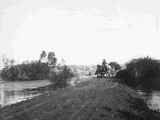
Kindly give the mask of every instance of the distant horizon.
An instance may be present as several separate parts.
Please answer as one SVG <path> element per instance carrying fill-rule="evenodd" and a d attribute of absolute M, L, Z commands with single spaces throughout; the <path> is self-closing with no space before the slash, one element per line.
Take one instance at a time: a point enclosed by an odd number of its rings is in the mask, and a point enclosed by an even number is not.
<path fill-rule="evenodd" d="M 62 58 L 60 58 L 62 59 L 57 58 L 58 60 L 57 64 L 63 64 L 61 60 L 63 59 L 64 61 L 65 59 L 65 64 L 68 65 L 77 65 L 82 66 L 80 65 L 84 66 L 82 65 L 87 66 L 101 64 L 103 60 L 104 59 L 105 59 L 107 63 L 114 62 L 116 62 L 120 64 L 120 65 L 124 65 L 130 61 L 134 59 L 147 57 L 147 56 L 152 58 L 153 59 L 160 60 L 160 59 L 147 55 L 143 55 L 145 56 L 134 56 L 130 58 L 125 61 L 121 62 L 123 61 L 119 62 L 121 61 L 111 60 L 107 60 L 104 56 L 103 58 L 98 60 L 97 58 L 97 62 L 93 63 L 88 63 L 80 64 L 72 63 L 68 63 L 66 59 Z M 13 58 L 15 57 L 8 57 L 7 55 L 3 54 L 3 55 L 2 54 L 0 59 L 1 65 L 2 65 L 2 58 L 3 56 L 6 57 L 6 58 L 15 60 L 15 64 L 20 64 L 24 62 L 28 62 L 37 61 L 39 60 L 39 58 L 35 59 L 26 59 L 19 61 L 15 59 Z M 2 66 L 0 66 L 2 67 L 4 66 Z"/>

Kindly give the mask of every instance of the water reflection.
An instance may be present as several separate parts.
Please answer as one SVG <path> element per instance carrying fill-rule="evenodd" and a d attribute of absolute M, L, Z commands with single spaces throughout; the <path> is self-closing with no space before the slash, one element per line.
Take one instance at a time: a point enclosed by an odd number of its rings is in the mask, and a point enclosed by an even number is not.
<path fill-rule="evenodd" d="M 158 91 L 154 91 L 150 94 L 149 95 L 143 91 L 141 90 L 136 91 L 141 95 L 145 97 L 146 101 L 147 104 L 150 109 L 155 110 L 160 112 L 160 92 Z"/>
<path fill-rule="evenodd" d="M 7 105 L 13 104 L 18 102 L 23 101 L 27 99 L 30 99 L 35 96 L 40 95 L 40 93 L 35 94 L 25 91 L 26 92 L 22 91 L 1 91 L 0 98 L 0 103 L 1 107 L 3 107 Z"/>
<path fill-rule="evenodd" d="M 34 81 L 30 82 L 16 82 L 16 83 L 14 82 L 0 83 L 0 106 L 3 107 L 7 105 L 13 104 L 18 102 L 23 101 L 27 99 L 30 99 L 41 94 L 37 90 L 36 92 L 34 91 L 25 90 L 27 89 L 37 88 L 40 87 L 45 86 L 50 84 L 50 82 L 48 81 Z"/>
<path fill-rule="evenodd" d="M 154 92 L 153 92 L 151 96 L 149 98 L 147 103 L 149 107 L 150 108 L 157 111 L 160 111 L 160 92 L 156 92 L 158 91 Z"/>

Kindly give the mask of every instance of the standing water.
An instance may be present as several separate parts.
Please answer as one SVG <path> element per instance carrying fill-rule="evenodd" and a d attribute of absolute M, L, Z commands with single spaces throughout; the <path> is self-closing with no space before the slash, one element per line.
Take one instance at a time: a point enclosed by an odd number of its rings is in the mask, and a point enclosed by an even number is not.
<path fill-rule="evenodd" d="M 159 111 L 160 113 L 160 92 L 158 91 L 154 91 L 149 95 L 147 95 L 144 91 L 140 90 L 137 90 L 138 93 L 145 97 L 147 101 L 146 102 L 149 108 L 153 110 Z"/>
<path fill-rule="evenodd" d="M 149 108 L 151 108 L 152 109 L 160 112 L 160 92 L 156 91 L 155 90 L 149 98 L 147 103 L 148 103 Z"/>
<path fill-rule="evenodd" d="M 26 99 L 30 99 L 41 94 L 42 93 L 35 92 L 37 93 L 32 93 L 28 91 L 27 90 L 35 88 L 47 86 L 48 85 L 52 83 L 48 80 L 39 80 L 37 81 L 31 81 L 15 82 L 8 82 L 0 81 L 0 106 L 3 107 L 7 105 L 13 104 L 18 102 L 26 100 Z"/>

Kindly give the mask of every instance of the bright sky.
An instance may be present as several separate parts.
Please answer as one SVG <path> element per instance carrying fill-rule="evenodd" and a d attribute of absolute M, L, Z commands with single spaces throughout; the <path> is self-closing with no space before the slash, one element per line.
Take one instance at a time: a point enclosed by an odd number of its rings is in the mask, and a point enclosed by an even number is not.
<path fill-rule="evenodd" d="M 159 49 L 160 29 L 159 31 L 160 10 L 159 6 L 160 1 L 156 0 L 106 0 L 82 0 L 14 0 L 5 0 L 5 2 L 0 1 L 0 55 L 5 54 L 16 59 L 16 61 L 20 61 L 38 59 L 42 50 L 50 51 L 54 51 L 59 59 L 64 58 L 68 64 L 96 64 L 104 58 L 108 61 L 115 61 L 123 63 L 135 57 L 144 56 L 148 55 L 160 59 Z"/>

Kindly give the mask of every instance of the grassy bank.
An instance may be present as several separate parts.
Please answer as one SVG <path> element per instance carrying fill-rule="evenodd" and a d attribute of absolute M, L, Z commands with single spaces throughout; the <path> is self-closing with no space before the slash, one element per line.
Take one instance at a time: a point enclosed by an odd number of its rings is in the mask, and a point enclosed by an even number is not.
<path fill-rule="evenodd" d="M 62 89 L 58 89 L 55 91 L 51 91 L 40 96 L 36 97 L 31 100 L 26 101 L 13 105 L 4 108 L 0 110 L 1 114 L 0 115 L 0 120 L 145 120 L 148 113 L 151 117 L 147 119 L 152 120 L 151 118 L 155 117 L 156 120 L 158 113 L 153 114 L 153 112 L 149 110 L 146 106 L 141 100 L 139 95 L 133 90 L 125 86 L 112 81 L 111 79 L 109 80 L 102 79 L 98 80 L 95 78 L 89 78 L 92 80 L 81 83 L 74 87 L 70 87 Z M 139 104 L 144 106 L 142 108 L 138 108 Z"/>

